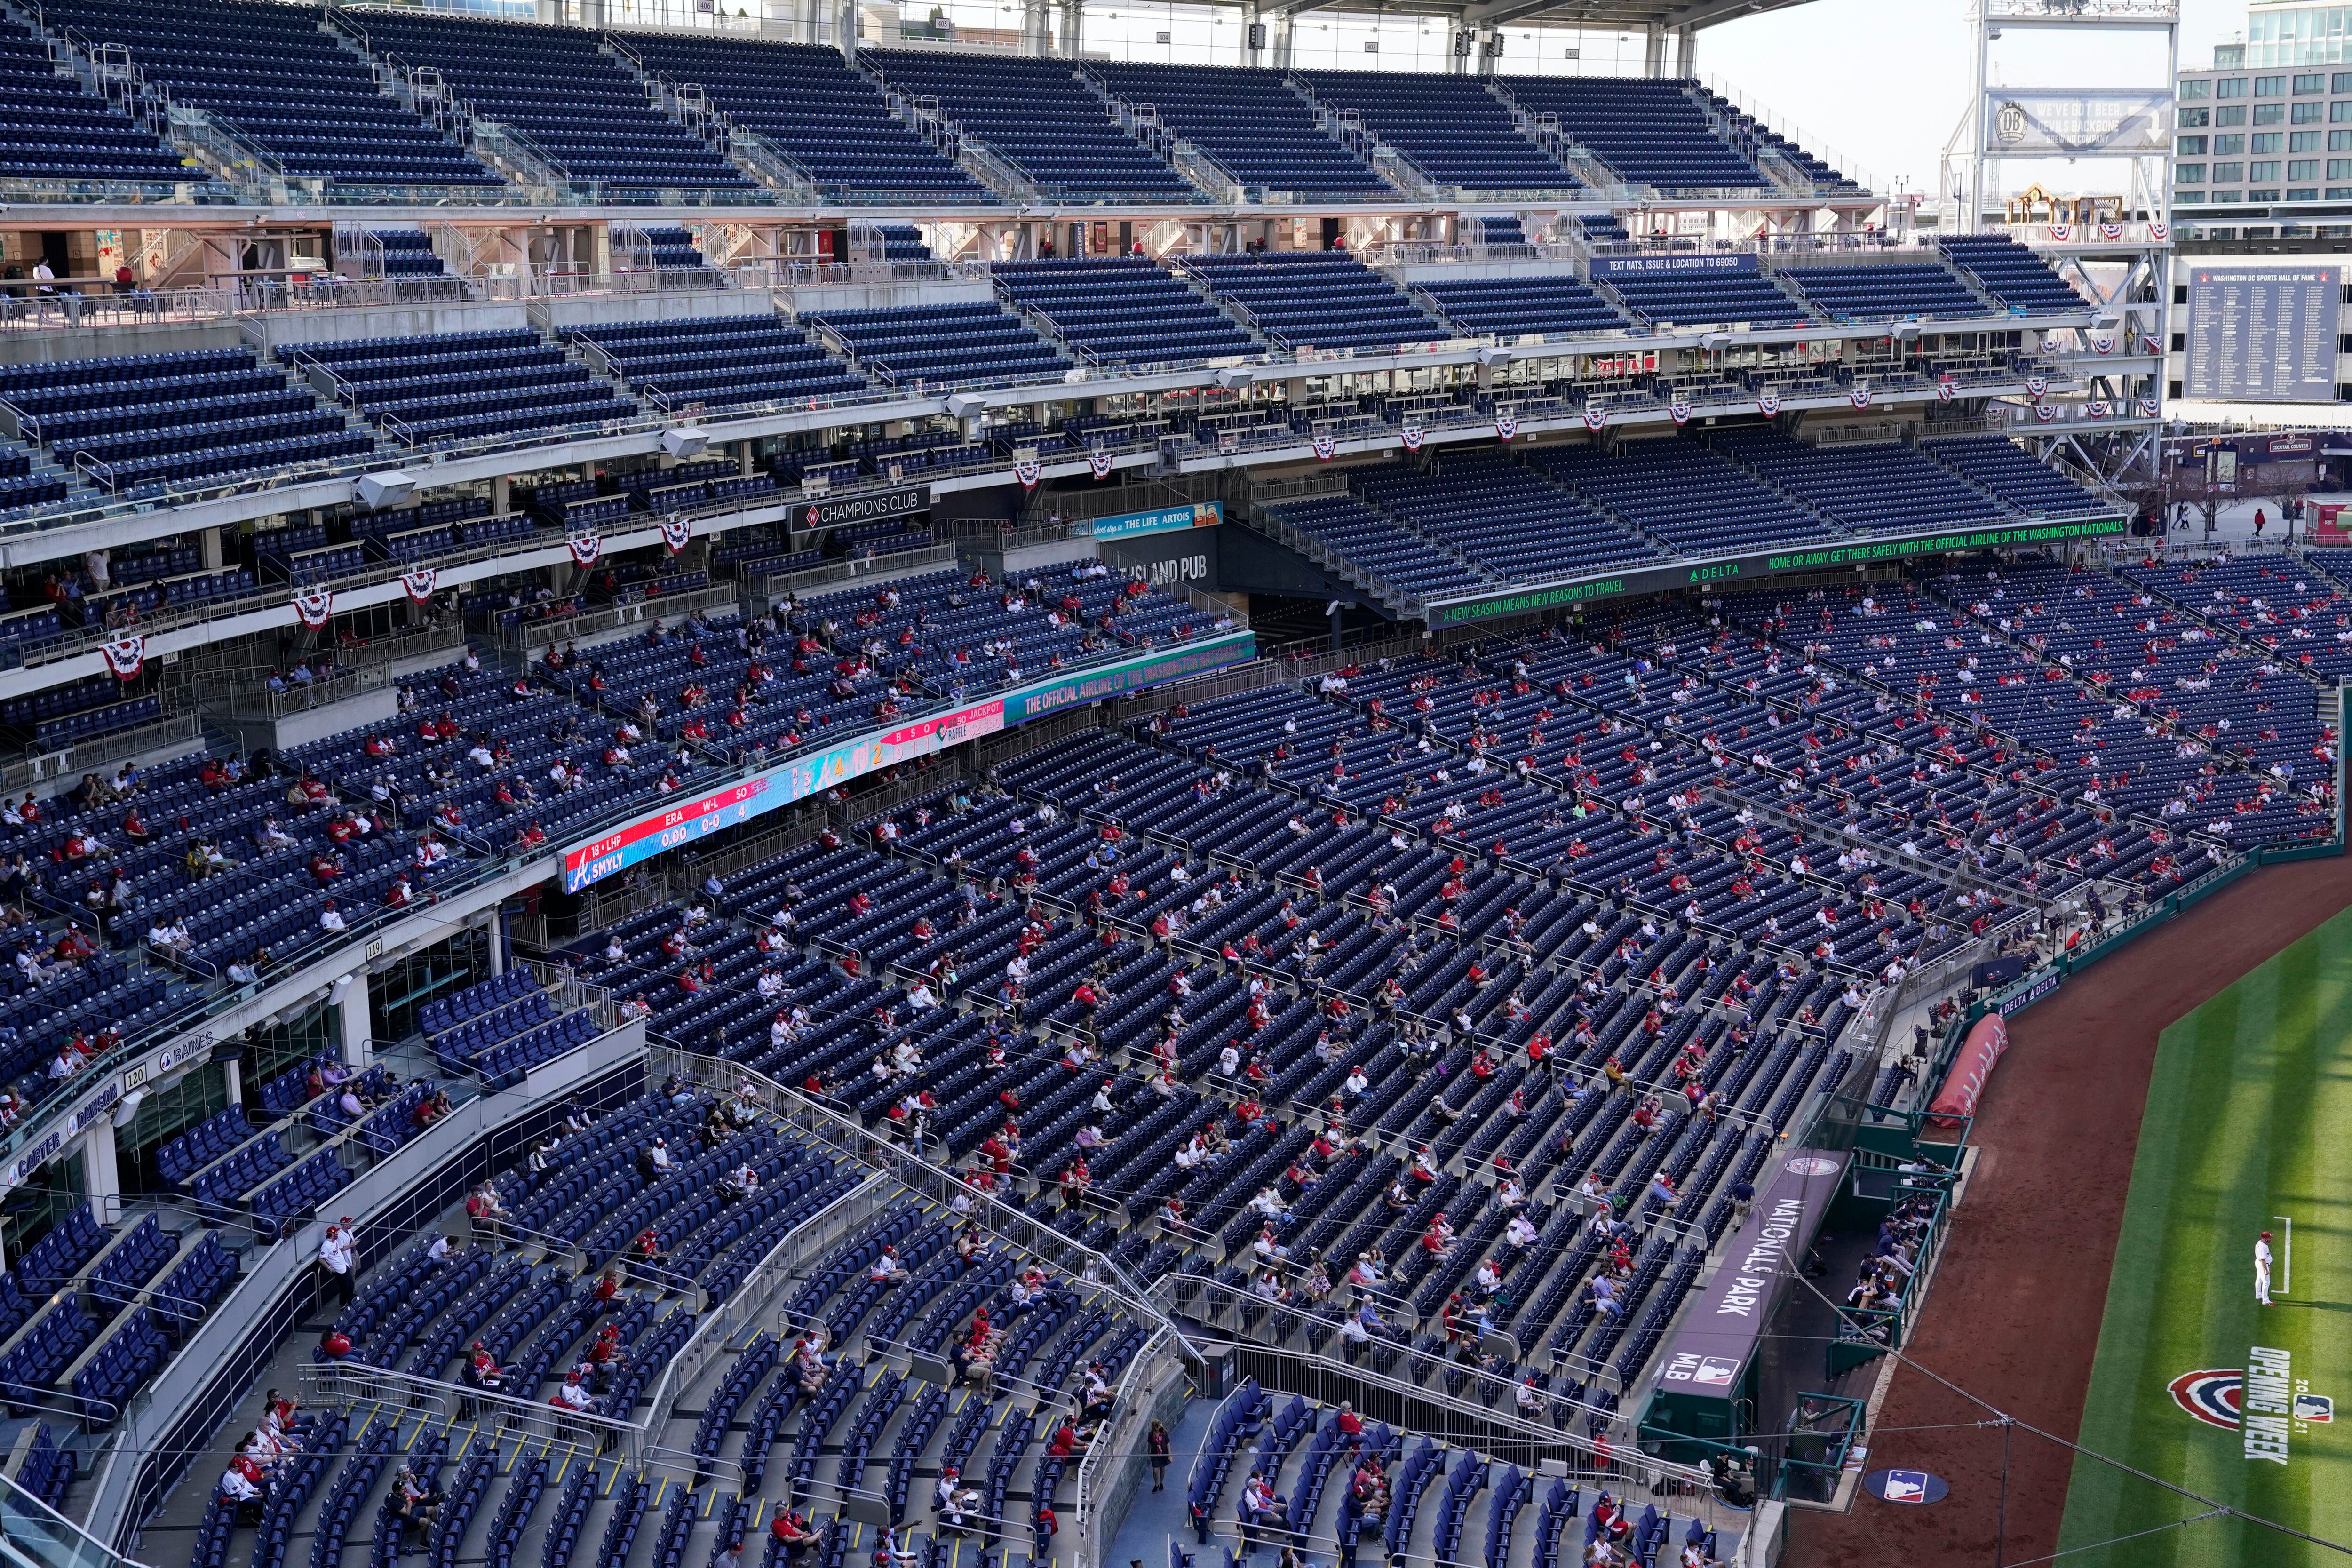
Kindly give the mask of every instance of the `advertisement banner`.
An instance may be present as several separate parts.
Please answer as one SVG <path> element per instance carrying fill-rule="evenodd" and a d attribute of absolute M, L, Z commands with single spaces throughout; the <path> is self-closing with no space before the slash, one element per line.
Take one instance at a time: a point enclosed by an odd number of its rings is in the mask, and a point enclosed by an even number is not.
<path fill-rule="evenodd" d="M 2031 547 L 2121 533 L 2126 522 L 2120 516 L 2081 520 L 2013 524 L 1935 534 L 1876 538 L 1790 552 L 1765 553 L 1629 570 L 1620 574 L 1511 589 L 1486 596 L 1430 603 L 1425 608 L 1429 625 L 1439 626 L 1570 607 L 1596 600 L 1770 576 L 1783 573 L 1819 570 L 1976 549 Z"/>
<path fill-rule="evenodd" d="M 1633 277 L 1693 273 L 1753 273 L 1759 270 L 1759 258 L 1752 252 L 1709 253 L 1691 252 L 1593 258 L 1590 266 L 1594 278 Z"/>
<path fill-rule="evenodd" d="M 1193 528 L 1217 526 L 1223 521 L 1222 502 L 1213 500 L 1095 519 L 1092 536 L 1098 541 Z"/>
<path fill-rule="evenodd" d="M 603 835 L 570 845 L 562 852 L 564 888 L 572 893 L 645 860 L 875 772 L 1065 709 L 1245 661 L 1255 656 L 1255 634 L 1244 631 L 1172 648 L 1144 653 L 1053 679 L 1029 683 L 999 697 L 854 738 L 795 758 L 692 799 L 661 808 Z"/>
<path fill-rule="evenodd" d="M 2003 155 L 2046 154 L 2067 156 L 2163 153 L 2168 151 L 2174 101 L 2168 90 L 2141 89 L 1989 89 L 1984 101 L 1987 145 Z M 2063 242 L 2069 236 L 2055 233 L 2052 237 Z"/>
<path fill-rule="evenodd" d="M 1661 1367 L 1659 1392 L 1734 1399 L 1779 1300 L 1840 1185 L 1850 1155 L 1844 1152 L 1797 1148 L 1759 1174 L 1759 1192 L 1746 1221 L 1727 1246 L 1717 1272 L 1695 1296 Z"/>

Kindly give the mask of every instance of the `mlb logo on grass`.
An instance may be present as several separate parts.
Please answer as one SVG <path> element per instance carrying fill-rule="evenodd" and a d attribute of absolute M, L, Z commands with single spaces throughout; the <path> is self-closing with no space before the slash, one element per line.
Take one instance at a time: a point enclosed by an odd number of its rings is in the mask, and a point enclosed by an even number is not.
<path fill-rule="evenodd" d="M 2293 1418 L 2298 1422 L 2312 1423 L 2332 1423 L 2333 1404 L 2331 1396 L 2305 1393 L 2294 1395 Z"/>

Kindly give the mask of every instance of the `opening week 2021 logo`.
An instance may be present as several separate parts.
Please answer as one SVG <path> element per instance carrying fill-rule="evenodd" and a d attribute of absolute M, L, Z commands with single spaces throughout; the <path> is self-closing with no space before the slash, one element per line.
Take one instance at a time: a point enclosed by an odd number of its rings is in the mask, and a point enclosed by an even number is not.
<path fill-rule="evenodd" d="M 2310 1391 L 2307 1381 L 2294 1376 L 2291 1351 L 2257 1346 L 2249 1351 L 2249 1370 L 2203 1370 L 2182 1373 L 2168 1385 L 2172 1398 L 2189 1416 L 2209 1426 L 2241 1432 L 2246 1459 L 2289 1464 L 2292 1436 L 2333 1420 L 2333 1397 Z"/>

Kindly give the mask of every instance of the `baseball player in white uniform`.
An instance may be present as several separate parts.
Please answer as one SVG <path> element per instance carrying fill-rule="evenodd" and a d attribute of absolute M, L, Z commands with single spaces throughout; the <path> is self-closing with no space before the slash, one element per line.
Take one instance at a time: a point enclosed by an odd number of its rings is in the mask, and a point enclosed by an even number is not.
<path fill-rule="evenodd" d="M 2272 1233 L 2266 1230 L 2261 1233 L 2254 1248 L 2254 1289 L 2257 1303 L 2266 1307 L 2273 1304 L 2270 1294 L 2273 1265 Z"/>

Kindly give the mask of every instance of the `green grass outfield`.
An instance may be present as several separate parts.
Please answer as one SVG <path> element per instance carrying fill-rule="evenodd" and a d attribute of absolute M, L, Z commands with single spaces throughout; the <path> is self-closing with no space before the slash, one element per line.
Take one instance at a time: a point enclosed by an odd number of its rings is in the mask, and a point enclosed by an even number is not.
<path fill-rule="evenodd" d="M 2352 912 L 2347 910 L 2162 1033 L 2078 1441 L 2171 1483 L 2329 1541 L 2352 1543 Z M 2193 1372 L 2241 1372 L 2256 1346 L 2290 1352 L 2294 1389 L 2335 1399 L 2335 1420 L 2290 1423 L 2284 1465 L 2248 1454 L 2245 1433 L 2195 1419 L 2174 1395 L 2173 1381 Z M 2084 1568 L 2347 1563 L 2345 1555 L 2228 1518 L 2077 1552 L 2063 1561 Z M 2200 1505 L 2078 1455 L 2073 1471 L 2060 1546 L 2080 1549 L 2190 1517 Z M 2259 1309 L 2252 1296 L 2252 1243 L 2263 1228 L 2275 1232 L 2274 1307 Z M 2284 1227 L 2273 1215 L 2293 1216 L 2291 1294 Z M 2084 1085 L 2086 1113 L 2096 1114 L 2097 1085 Z"/>

